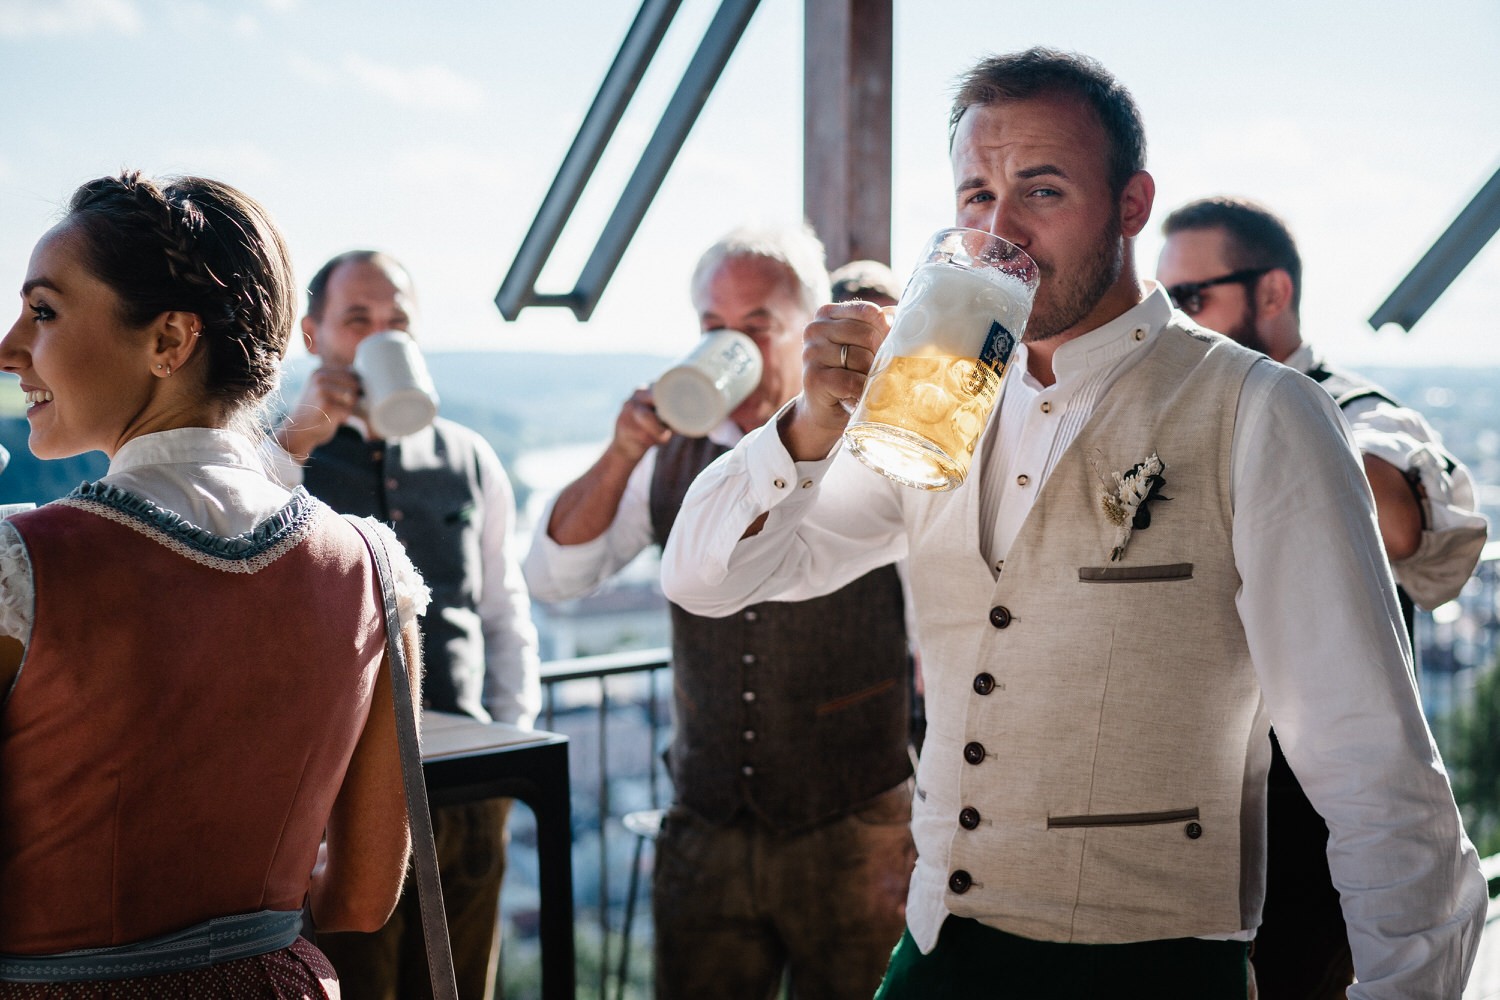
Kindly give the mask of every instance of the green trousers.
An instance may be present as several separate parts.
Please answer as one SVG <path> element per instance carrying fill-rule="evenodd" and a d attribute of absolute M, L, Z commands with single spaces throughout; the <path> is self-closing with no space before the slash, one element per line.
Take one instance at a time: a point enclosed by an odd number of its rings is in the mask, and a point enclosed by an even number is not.
<path fill-rule="evenodd" d="M 1152 1000 L 1245 1000 L 1249 990 L 1247 943 L 1189 938 L 1109 945 L 1068 944 L 1030 940 L 988 927 L 970 918 L 947 917 L 933 952 L 923 956 L 908 931 L 897 945 L 875 1000 L 1098 1000 L 1102 997 L 1148 997 Z"/>

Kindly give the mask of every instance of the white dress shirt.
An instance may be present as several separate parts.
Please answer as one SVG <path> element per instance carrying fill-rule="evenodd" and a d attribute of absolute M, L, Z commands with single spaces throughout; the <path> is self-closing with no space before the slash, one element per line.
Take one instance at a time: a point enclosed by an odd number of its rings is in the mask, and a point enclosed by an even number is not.
<path fill-rule="evenodd" d="M 1360 983 L 1348 991 L 1351 999 L 1457 996 L 1476 949 L 1488 897 L 1473 848 L 1461 830 L 1440 761 L 1417 700 L 1405 636 L 1374 518 L 1373 500 L 1353 455 L 1347 427 L 1329 395 L 1309 380 L 1267 360 L 1254 364 L 1239 393 L 1231 461 L 1234 561 L 1243 583 L 1236 604 L 1267 710 L 1299 779 L 1332 831 L 1328 851 L 1335 884 L 1340 886 Z M 826 592 L 872 567 L 907 555 L 906 511 L 915 493 L 872 474 L 840 449 L 821 461 L 793 463 L 772 420 L 700 475 L 685 501 L 663 559 L 663 584 L 669 598 L 697 614 L 724 615 L 757 600 L 802 598 Z M 985 433 L 982 480 L 999 495 L 982 497 L 989 533 L 979 541 L 993 564 L 1001 562 L 1048 474 L 1114 381 L 1140 357 L 1172 313 L 1166 294 L 1153 283 L 1143 302 L 1108 324 L 1060 347 L 1053 360 L 1057 384 L 1044 388 L 1026 376 L 1024 351 L 1014 358 L 999 412 Z M 933 940 L 943 917 L 942 888 L 913 881 L 908 916 L 915 938 Z M 923 662 L 928 683 L 961 683 L 966 665 Z M 1339 748 L 1367 746 L 1370 727 L 1393 734 L 1394 745 L 1362 759 Z M 1346 539 L 1360 550 L 1325 559 L 1329 538 Z M 760 534 L 740 540 L 748 524 L 770 511 Z M 1351 450 L 1344 461 L 1327 451 L 1331 435 Z M 1322 423 L 1324 433 L 1308 434 L 1310 422 Z"/>
<path fill-rule="evenodd" d="M 524 576 L 534 598 L 554 602 L 581 596 L 595 589 L 618 572 L 655 541 L 650 509 L 650 491 L 658 449 L 652 446 L 632 471 L 610 525 L 601 536 L 583 543 L 562 546 L 547 535 L 547 530 L 557 498 L 548 501 L 538 521 L 530 549 L 523 562 Z M 731 449 L 744 435 L 733 421 L 725 420 L 708 434 L 709 440 Z"/>
<path fill-rule="evenodd" d="M 1371 394 L 1351 401 L 1340 410 L 1350 425 L 1357 450 L 1415 477 L 1420 486 L 1424 523 L 1417 551 L 1392 565 L 1395 578 L 1419 607 L 1429 611 L 1457 596 L 1476 566 L 1487 536 L 1487 520 L 1478 510 L 1476 491 L 1470 471 L 1443 447 L 1440 436 L 1419 412 Z M 1283 363 L 1304 374 L 1323 363 L 1310 344 L 1303 343 Z"/>

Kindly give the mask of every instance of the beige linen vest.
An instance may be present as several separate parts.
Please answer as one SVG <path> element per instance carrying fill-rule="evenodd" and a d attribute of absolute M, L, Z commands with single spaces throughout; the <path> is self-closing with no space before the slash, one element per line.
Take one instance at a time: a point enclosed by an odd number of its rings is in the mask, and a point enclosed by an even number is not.
<path fill-rule="evenodd" d="M 920 856 L 912 903 L 914 930 L 941 908 L 1035 940 L 1110 943 L 1235 932 L 1257 923 L 1263 892 L 1264 789 L 1268 726 L 1234 601 L 1239 584 L 1231 543 L 1230 467 L 1235 415 L 1243 379 L 1258 356 L 1216 335 L 1169 325 L 1110 390 L 1046 481 L 997 578 L 977 546 L 978 486 L 904 502 L 913 555 L 912 581 L 927 676 L 928 735 L 920 766 L 914 831 Z M 1100 501 L 1114 479 L 1155 452 L 1165 464 L 1163 498 L 1150 503 L 1150 527 L 1134 531 L 1119 561 L 1110 560 L 1117 539 Z"/>

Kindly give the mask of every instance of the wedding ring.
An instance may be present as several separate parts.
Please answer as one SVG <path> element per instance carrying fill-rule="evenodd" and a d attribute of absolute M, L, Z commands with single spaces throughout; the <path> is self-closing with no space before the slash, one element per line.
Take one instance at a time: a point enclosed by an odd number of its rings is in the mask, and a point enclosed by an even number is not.
<path fill-rule="evenodd" d="M 849 344 L 840 344 L 840 367 L 846 369 L 848 368 L 847 362 L 848 350 Z"/>

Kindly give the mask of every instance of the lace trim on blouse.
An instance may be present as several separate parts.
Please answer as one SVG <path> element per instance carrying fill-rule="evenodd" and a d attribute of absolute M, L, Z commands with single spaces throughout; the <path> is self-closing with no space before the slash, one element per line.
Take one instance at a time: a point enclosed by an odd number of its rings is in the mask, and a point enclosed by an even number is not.
<path fill-rule="evenodd" d="M 220 536 L 145 498 L 111 485 L 95 482 L 81 485 L 56 503 L 85 510 L 125 526 L 162 543 L 178 554 L 202 565 L 225 572 L 254 573 L 270 565 L 300 542 L 310 528 L 316 509 L 306 491 L 299 486 L 285 506 L 251 531 L 232 537 Z"/>
<path fill-rule="evenodd" d="M 394 576 L 393 582 L 397 600 L 398 618 L 403 628 L 428 610 L 432 592 L 408 557 L 402 544 L 389 526 L 372 518 L 361 519 L 367 528 L 372 528 L 384 543 Z"/>
<path fill-rule="evenodd" d="M 0 521 L 0 635 L 16 637 L 23 645 L 29 644 L 33 616 L 34 588 L 28 553 L 20 534 L 8 521 Z M 4 691 L 0 691 L 0 701 L 3 701 Z"/>

